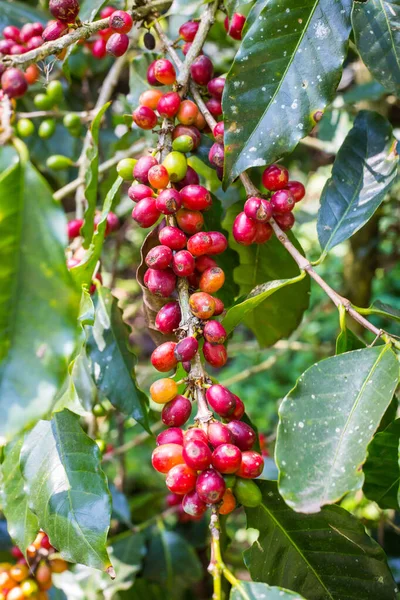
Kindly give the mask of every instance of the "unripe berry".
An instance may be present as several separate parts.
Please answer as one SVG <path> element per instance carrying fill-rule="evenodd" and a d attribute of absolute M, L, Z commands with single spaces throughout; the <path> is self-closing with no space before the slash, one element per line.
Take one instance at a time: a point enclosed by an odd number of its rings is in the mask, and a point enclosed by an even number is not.
<path fill-rule="evenodd" d="M 152 465 L 154 469 L 161 473 L 167 473 L 170 469 L 179 464 L 184 464 L 183 453 L 183 447 L 180 445 L 171 443 L 167 443 L 159 446 L 155 448 L 152 454 Z"/>
<path fill-rule="evenodd" d="M 117 174 L 127 181 L 132 181 L 134 177 L 133 176 L 133 170 L 135 165 L 138 160 L 130 158 L 126 158 L 119 161 L 117 165 Z M 143 196 L 144 197 L 151 196 L 152 194 L 151 189 L 150 192 Z"/>
<path fill-rule="evenodd" d="M 129 32 L 132 28 L 133 24 L 133 20 L 131 16 L 125 11 L 121 10 L 117 10 L 112 13 L 109 19 L 109 24 L 110 28 L 117 33 L 125 34 Z"/>
<path fill-rule="evenodd" d="M 177 222 L 180 228 L 187 234 L 192 235 L 202 230 L 204 223 L 204 217 L 200 211 L 193 211 L 182 208 L 177 212 L 176 217 Z"/>
<path fill-rule="evenodd" d="M 143 184 L 133 184 L 128 190 L 128 196 L 132 201 L 137 202 L 145 198 L 153 196 L 154 192 L 151 188 Z M 133 174 L 133 167 L 132 172 Z"/>
<path fill-rule="evenodd" d="M 45 42 L 54 41 L 62 36 L 68 32 L 68 25 L 60 20 L 52 21 L 47 25 L 42 34 L 42 37 Z"/>
<path fill-rule="evenodd" d="M 207 122 L 205 118 L 202 114 L 200 110 L 199 110 L 196 118 L 195 125 L 198 128 L 196 129 L 202 130 L 208 127 L 208 126 Z"/>
<path fill-rule="evenodd" d="M 262 501 L 262 495 L 261 491 L 255 482 L 247 479 L 237 478 L 234 488 L 234 493 L 239 503 L 246 507 L 256 507 L 260 505 Z"/>
<path fill-rule="evenodd" d="M 154 75 L 157 81 L 165 85 L 170 85 L 174 83 L 176 79 L 176 72 L 174 67 L 172 63 L 167 59 L 162 58 L 155 61 L 154 68 Z"/>
<path fill-rule="evenodd" d="M 243 416 L 245 412 L 245 407 L 243 402 L 238 396 L 234 394 L 236 402 L 236 406 L 235 409 L 229 418 L 230 421 L 234 420 L 238 420 L 239 421 Z"/>
<path fill-rule="evenodd" d="M 246 451 L 242 453 L 242 461 L 240 466 L 237 472 L 237 476 L 242 478 L 249 479 L 253 479 L 259 476 L 263 472 L 264 461 L 261 455 L 254 451 Z"/>
<path fill-rule="evenodd" d="M 18 98 L 23 96 L 27 90 L 28 85 L 23 72 L 18 69 L 14 68 L 10 68 L 5 71 L 1 77 L 1 86 L 4 93 L 11 98 Z"/>
<path fill-rule="evenodd" d="M 288 183 L 289 178 L 289 174 L 288 170 L 284 167 L 279 165 L 273 164 L 264 170 L 262 177 L 262 183 L 265 188 L 272 191 L 280 190 L 286 187 Z"/>
<path fill-rule="evenodd" d="M 179 326 L 181 319 L 181 312 L 179 304 L 176 302 L 172 302 L 164 305 L 159 311 L 155 319 L 155 327 L 162 333 L 166 335 L 174 332 Z"/>
<path fill-rule="evenodd" d="M 222 115 L 223 112 L 221 100 L 220 100 L 216 98 L 212 97 L 206 102 L 206 106 L 212 115 L 216 118 Z"/>
<path fill-rule="evenodd" d="M 156 110 L 158 105 L 159 100 L 163 97 L 164 93 L 159 90 L 151 89 L 150 90 L 146 90 L 140 95 L 139 100 L 139 104 L 142 106 L 146 106 L 152 109 L 152 110 Z"/>
<path fill-rule="evenodd" d="M 213 76 L 214 70 L 212 61 L 207 56 L 201 55 L 195 59 L 190 67 L 191 76 L 194 82 L 201 86 L 207 85 Z"/>
<path fill-rule="evenodd" d="M 217 77 L 213 79 L 212 79 L 208 82 L 207 87 L 209 94 L 219 100 L 221 100 L 225 84 L 225 78 L 221 77 Z"/>
<path fill-rule="evenodd" d="M 157 436 L 156 441 L 157 446 L 173 443 L 174 444 L 183 445 L 184 438 L 183 431 L 177 427 L 170 427 L 170 428 L 162 432 Z M 167 406 L 167 404 L 164 405 Z"/>
<path fill-rule="evenodd" d="M 174 467 L 168 472 L 166 480 L 166 484 L 169 490 L 174 493 L 181 495 L 187 494 L 195 489 L 197 476 L 196 472 L 185 464 L 179 464 Z"/>
<path fill-rule="evenodd" d="M 183 449 L 183 457 L 186 464 L 193 469 L 197 471 L 202 471 L 210 466 L 212 456 L 211 451 L 206 443 L 196 440 L 194 440 L 189 442 L 185 442 Z"/>
<path fill-rule="evenodd" d="M 163 190 L 158 196 L 156 200 L 156 206 L 159 211 L 163 214 L 168 215 L 173 214 L 181 208 L 182 202 L 181 197 L 179 192 L 173 188 L 169 188 Z M 149 180 L 151 180 L 151 169 L 149 175 Z M 154 169 L 158 167 L 153 167 Z M 166 167 L 161 167 L 164 169 Z"/>
<path fill-rule="evenodd" d="M 201 276 L 199 283 L 199 288 L 202 292 L 206 292 L 212 294 L 218 291 L 223 285 L 225 281 L 225 273 L 221 268 L 217 266 L 218 267 L 212 267 L 206 270 Z"/>
<path fill-rule="evenodd" d="M 68 237 L 70 241 L 74 239 L 80 235 L 80 230 L 83 225 L 83 220 L 81 219 L 74 219 L 70 221 L 69 221 L 67 225 L 67 229 Z"/>
<path fill-rule="evenodd" d="M 163 165 L 167 171 L 171 182 L 176 182 L 181 181 L 185 177 L 187 170 L 187 161 L 185 155 L 181 153 L 176 151 L 172 151 L 164 158 Z"/>
<path fill-rule="evenodd" d="M 274 214 L 284 214 L 292 211 L 295 205 L 294 199 L 290 191 L 285 189 L 283 189 L 274 193 L 271 198 L 271 206 Z"/>
<path fill-rule="evenodd" d="M 222 417 L 226 418 L 234 411 L 236 403 L 234 394 L 233 394 L 225 387 L 219 384 L 215 384 L 206 390 L 206 395 L 207 401 L 213 410 Z"/>
<path fill-rule="evenodd" d="M 197 317 L 201 319 L 208 319 L 214 315 L 215 309 L 215 301 L 213 297 L 206 293 L 202 292 L 196 292 L 190 296 L 189 302 L 192 313 Z"/>
<path fill-rule="evenodd" d="M 212 199 L 211 195 L 208 190 L 204 187 L 200 185 L 187 185 L 180 190 L 182 201 L 184 208 L 191 210 L 198 210 L 200 211 L 205 210 L 210 207 L 212 203 Z"/>
<path fill-rule="evenodd" d="M 167 372 L 175 368 L 178 362 L 175 356 L 174 352 L 176 344 L 175 342 L 170 341 L 162 344 L 156 348 L 153 352 L 151 356 L 151 362 L 154 368 L 161 372 Z"/>
<path fill-rule="evenodd" d="M 195 269 L 195 261 L 192 255 L 186 250 L 181 250 L 174 255 L 172 267 L 176 275 L 182 277 L 187 277 L 193 273 Z"/>
<path fill-rule="evenodd" d="M 181 98 L 177 92 L 170 92 L 161 96 L 157 104 L 157 110 L 161 117 L 166 118 L 172 118 L 176 116 L 180 108 L 181 102 Z"/>
<path fill-rule="evenodd" d="M 221 474 L 211 468 L 199 474 L 196 484 L 196 490 L 200 498 L 207 504 L 215 504 L 221 501 L 226 489 L 226 484 Z"/>
<path fill-rule="evenodd" d="M 233 437 L 230 431 L 227 426 L 217 421 L 209 423 L 207 432 L 209 441 L 211 445 L 215 448 L 223 444 L 233 444 Z"/>
<path fill-rule="evenodd" d="M 289 230 L 294 226 L 295 220 L 294 214 L 290 212 L 285 214 L 279 215 L 274 215 L 274 218 L 276 222 L 283 231 L 285 231 Z"/>
<path fill-rule="evenodd" d="M 228 245 L 228 241 L 226 237 L 221 233 L 217 231 L 212 231 L 207 233 L 211 238 L 212 244 L 208 252 L 211 255 L 215 255 L 223 253 L 227 249 Z"/>
<path fill-rule="evenodd" d="M 254 243 L 258 244 L 262 244 L 265 243 L 271 238 L 273 234 L 273 230 L 270 224 L 268 223 L 257 223 L 257 230 L 256 235 L 254 239 Z"/>
<path fill-rule="evenodd" d="M 176 227 L 171 226 L 167 226 L 162 228 L 159 234 L 159 242 L 169 247 L 173 250 L 179 250 L 183 249 L 186 245 L 187 241 L 185 234 L 181 230 Z"/>
<path fill-rule="evenodd" d="M 244 245 L 249 245 L 253 243 L 257 232 L 257 226 L 256 222 L 248 218 L 244 212 L 240 212 L 235 219 L 232 230 L 233 236 L 237 243 Z"/>
<path fill-rule="evenodd" d="M 24 75 L 28 85 L 33 85 L 37 80 L 39 76 L 40 72 L 36 64 L 32 64 L 27 68 Z"/>
<path fill-rule="evenodd" d="M 198 232 L 189 238 L 187 242 L 187 248 L 192 255 L 196 257 L 208 253 L 212 245 L 212 241 L 210 236 L 205 232 Z"/>
<path fill-rule="evenodd" d="M 188 420 L 191 414 L 192 406 L 189 399 L 181 395 L 177 395 L 173 400 L 164 405 L 162 412 L 162 419 L 163 423 L 169 427 L 179 427 L 185 424 Z"/>
<path fill-rule="evenodd" d="M 216 166 L 218 166 L 223 167 L 224 163 L 224 147 L 222 144 L 215 142 L 211 147 L 208 156 L 210 163 Z"/>
<path fill-rule="evenodd" d="M 147 287 L 151 293 L 161 297 L 168 298 L 172 294 L 175 289 L 176 281 L 176 277 L 171 269 L 160 270 L 152 269 L 148 269 L 145 274 L 144 278 L 144 282 Z"/>
<path fill-rule="evenodd" d="M 148 173 L 151 167 L 159 163 L 158 162 L 157 159 L 152 156 L 143 156 L 137 161 L 134 167 L 134 176 L 140 183 L 144 184 L 148 184 Z"/>
<path fill-rule="evenodd" d="M 234 13 L 230 22 L 227 16 L 224 22 L 224 26 L 229 36 L 236 40 L 242 40 L 242 32 L 244 25 L 246 21 L 246 17 L 238 13 Z"/>
<path fill-rule="evenodd" d="M 157 116 L 155 112 L 150 108 L 146 106 L 140 106 L 136 108 L 132 115 L 134 121 L 139 128 L 146 130 L 151 130 L 156 126 L 157 122 Z"/>
<path fill-rule="evenodd" d="M 222 502 L 219 508 L 219 514 L 223 515 L 227 515 L 234 511 L 236 507 L 236 499 L 233 493 L 230 489 L 227 489 L 224 494 L 223 499 L 222 497 Z"/>
<path fill-rule="evenodd" d="M 132 212 L 132 218 L 137 222 L 139 226 L 143 228 L 147 228 L 152 226 L 156 223 L 160 216 L 160 212 L 157 210 L 155 198 L 148 197 L 138 202 Z"/>
<path fill-rule="evenodd" d="M 31 136 L 35 132 L 35 128 L 34 123 L 29 119 L 23 118 L 18 120 L 17 125 L 17 132 L 20 136 L 25 138 Z M 64 157 L 68 162 L 67 167 L 75 163 L 66 157 Z M 46 165 L 49 166 L 49 160 L 53 157 L 49 157 L 46 162 Z M 64 166 L 60 168 L 66 168 Z"/>
<path fill-rule="evenodd" d="M 3 30 L 2 34 L 4 38 L 4 39 L 12 41 L 18 43 L 21 41 L 20 35 L 20 31 L 16 26 L 12 25 L 7 25 Z"/>
<path fill-rule="evenodd" d="M 261 198 L 255 197 L 249 197 L 244 206 L 244 211 L 247 217 L 256 221 L 265 222 L 269 220 L 272 216 L 272 206 L 268 201 Z"/>
<path fill-rule="evenodd" d="M 195 21 L 188 21 L 182 25 L 179 29 L 179 34 L 184 41 L 188 42 L 192 42 L 194 39 L 198 30 L 199 26 L 199 22 Z"/>
<path fill-rule="evenodd" d="M 173 379 L 168 378 L 164 378 L 156 381 L 150 386 L 150 394 L 153 401 L 159 404 L 165 404 L 169 402 L 175 398 L 178 393 L 178 387 L 176 383 Z"/>
<path fill-rule="evenodd" d="M 184 153 L 187 153 L 192 151 L 194 146 L 193 140 L 191 136 L 187 135 L 182 135 L 173 140 L 172 147 L 173 150 Z"/>
<path fill-rule="evenodd" d="M 300 201 L 304 198 L 306 191 L 304 186 L 301 182 L 295 181 L 289 181 L 287 184 L 286 188 L 290 191 L 296 203 Z"/>
<path fill-rule="evenodd" d="M 98 59 L 102 59 L 106 56 L 107 52 L 106 42 L 104 39 L 100 38 L 96 40 L 95 40 L 91 48 L 91 51 L 94 58 Z"/>
<path fill-rule="evenodd" d="M 203 334 L 206 341 L 213 344 L 222 344 L 226 341 L 227 334 L 226 330 L 220 322 L 214 320 L 210 320 L 204 325 Z"/>
<path fill-rule="evenodd" d="M 191 137 L 193 142 L 193 150 L 196 150 L 199 146 L 201 142 L 201 135 L 199 131 L 196 126 L 190 125 L 179 125 L 175 127 L 172 136 L 174 140 L 184 135 L 187 135 Z M 197 172 L 194 177 L 195 170 L 188 166 L 188 174 L 184 177 L 188 177 L 196 178 L 198 181 L 189 181 L 183 185 L 194 184 L 198 184 L 199 180 Z"/>
<path fill-rule="evenodd" d="M 196 271 L 198 271 L 198 273 L 202 273 L 206 270 L 213 267 L 217 267 L 218 266 L 215 260 L 209 256 L 207 255 L 202 255 L 196 259 Z"/>
<path fill-rule="evenodd" d="M 55 19 L 69 23 L 74 22 L 79 12 L 80 7 L 78 0 L 49 0 L 49 10 Z"/>
<path fill-rule="evenodd" d="M 239 468 L 241 464 L 241 457 L 242 455 L 240 449 L 235 445 L 229 443 L 220 445 L 215 449 L 212 455 L 212 464 L 214 468 L 218 471 L 223 474 L 231 474 L 236 472 Z"/>
<path fill-rule="evenodd" d="M 197 353 L 198 349 L 198 342 L 196 338 L 192 336 L 188 336 L 176 344 L 174 352 L 176 359 L 180 362 L 184 362 L 191 361 Z"/>
<path fill-rule="evenodd" d="M 194 490 L 184 495 L 182 502 L 182 506 L 185 513 L 194 517 L 200 517 L 206 512 L 207 508 L 207 504 L 202 500 L 200 498 L 197 492 Z"/>
<path fill-rule="evenodd" d="M 220 368 L 226 364 L 228 358 L 227 353 L 225 346 L 221 345 L 213 345 L 208 342 L 204 342 L 203 349 L 203 354 L 205 359 L 212 367 L 216 368 Z"/>
<path fill-rule="evenodd" d="M 180 103 L 179 108 L 176 114 L 178 121 L 183 125 L 189 126 L 194 124 L 196 120 L 198 113 L 198 109 L 196 104 L 190 100 L 185 100 Z"/>
<path fill-rule="evenodd" d="M 107 41 L 106 48 L 107 53 L 117 57 L 124 55 L 127 50 L 129 46 L 129 37 L 125 34 L 121 33 L 113 33 Z M 143 129 L 147 129 L 144 126 Z"/>
<path fill-rule="evenodd" d="M 155 165 L 148 171 L 148 179 L 151 186 L 156 189 L 161 189 L 166 188 L 169 182 L 169 177 L 167 169 L 162 165 Z"/>
<path fill-rule="evenodd" d="M 243 451 L 250 450 L 254 445 L 256 441 L 256 434 L 254 430 L 247 424 L 242 421 L 236 420 L 232 420 L 226 425 L 232 434 L 234 443 L 239 449 Z"/>
<path fill-rule="evenodd" d="M 186 431 L 184 435 L 184 445 L 185 445 L 190 442 L 197 441 L 203 442 L 204 444 L 208 444 L 208 440 L 207 435 L 204 431 L 197 427 L 193 427 Z"/>

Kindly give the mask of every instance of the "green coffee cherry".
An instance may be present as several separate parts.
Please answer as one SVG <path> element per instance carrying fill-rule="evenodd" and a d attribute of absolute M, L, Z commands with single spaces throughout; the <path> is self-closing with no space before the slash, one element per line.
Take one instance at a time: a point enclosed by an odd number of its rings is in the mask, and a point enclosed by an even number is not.
<path fill-rule="evenodd" d="M 260 489 L 254 481 L 246 479 L 237 478 L 233 491 L 236 498 L 238 502 L 247 507 L 256 507 L 260 505 L 262 501 L 262 494 Z"/>
<path fill-rule="evenodd" d="M 177 151 L 182 153 L 191 152 L 194 146 L 193 140 L 191 136 L 187 135 L 182 135 L 178 137 L 173 141 L 172 145 L 173 151 Z"/>
<path fill-rule="evenodd" d="M 54 80 L 49 83 L 47 87 L 47 94 L 51 99 L 54 105 L 55 104 L 59 104 L 63 99 L 64 94 L 63 93 L 63 88 L 61 82 L 57 80 Z"/>
<path fill-rule="evenodd" d="M 134 167 L 138 160 L 131 158 L 125 158 L 120 161 L 117 165 L 117 172 L 120 177 L 127 181 L 133 181 L 134 177 L 133 172 Z"/>
<path fill-rule="evenodd" d="M 42 139 L 47 139 L 51 137 L 54 135 L 56 128 L 56 123 L 54 119 L 46 119 L 44 120 L 43 120 L 39 127 L 38 133 L 39 137 L 44 138 Z"/>
<path fill-rule="evenodd" d="M 162 164 L 167 169 L 169 176 L 171 182 L 176 182 L 181 181 L 185 177 L 187 170 L 187 161 L 185 155 L 181 153 L 176 151 L 172 151 L 167 155 Z"/>
<path fill-rule="evenodd" d="M 228 489 L 233 489 L 236 481 L 236 476 L 234 475 L 225 475 L 224 478 L 227 490 Z"/>
<path fill-rule="evenodd" d="M 92 410 L 94 416 L 99 417 L 105 416 L 107 413 L 106 409 L 104 408 L 102 404 L 95 404 Z"/>
<path fill-rule="evenodd" d="M 73 137 L 74 137 L 78 138 L 82 136 L 83 128 L 81 124 L 79 127 L 71 128 L 68 129 L 68 133 Z"/>
<path fill-rule="evenodd" d="M 25 138 L 30 136 L 34 133 L 35 129 L 34 123 L 29 119 L 23 118 L 17 122 L 17 123 L 16 127 L 18 135 Z"/>
<path fill-rule="evenodd" d="M 74 165 L 74 163 L 69 157 L 62 155 L 53 155 L 48 158 L 46 162 L 46 166 L 51 169 L 56 171 L 63 170 L 70 167 Z"/>
<path fill-rule="evenodd" d="M 35 96 L 33 100 L 34 103 L 36 108 L 40 110 L 48 110 L 52 108 L 54 103 L 51 97 L 44 93 L 40 93 Z"/>
<path fill-rule="evenodd" d="M 71 113 L 69 113 L 64 116 L 63 121 L 63 125 L 68 129 L 76 129 L 81 126 L 81 120 L 79 116 L 75 114 Z"/>
<path fill-rule="evenodd" d="M 102 455 L 105 452 L 106 448 L 106 444 L 104 440 L 100 439 L 96 439 L 95 441 L 99 448 Z"/>

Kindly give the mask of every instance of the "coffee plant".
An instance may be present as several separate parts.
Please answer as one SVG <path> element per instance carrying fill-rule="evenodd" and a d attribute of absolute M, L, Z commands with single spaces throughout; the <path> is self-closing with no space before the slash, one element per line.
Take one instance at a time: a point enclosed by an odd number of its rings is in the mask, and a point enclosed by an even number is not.
<path fill-rule="evenodd" d="M 0 384 L 0 600 L 113 600 L 224 600 L 394 600 L 400 597 L 400 505 L 400 423 L 397 399 L 400 348 L 398 157 L 396 136 L 400 139 L 400 2 L 396 0 L 117 0 L 110 6 L 103 0 L 3 0 L 0 5 Z"/>

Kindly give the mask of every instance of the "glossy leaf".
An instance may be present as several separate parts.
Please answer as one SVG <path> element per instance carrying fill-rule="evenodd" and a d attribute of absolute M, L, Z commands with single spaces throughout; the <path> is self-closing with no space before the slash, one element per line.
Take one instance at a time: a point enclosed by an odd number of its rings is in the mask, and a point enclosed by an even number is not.
<path fill-rule="evenodd" d="M 364 470 L 365 480 L 363 490 L 367 498 L 374 501 L 383 509 L 392 509 L 399 510 L 399 489 L 400 477 L 399 454 L 400 432 L 400 419 L 396 419 L 384 431 L 377 433 L 368 447 L 368 457 L 363 469 Z"/>
<path fill-rule="evenodd" d="M 26 437 L 21 452 L 21 467 L 26 483 L 30 509 L 36 514 L 40 526 L 49 536 L 51 544 L 59 550 L 62 557 L 69 562 L 76 562 L 102 570 L 106 570 L 111 566 L 106 547 L 107 535 L 110 524 L 111 510 L 111 499 L 107 484 L 107 480 L 100 466 L 101 457 L 97 444 L 84 433 L 79 423 L 79 418 L 68 410 L 56 413 L 50 421 L 40 421 Z"/>
<path fill-rule="evenodd" d="M 299 594 L 276 587 L 271 587 L 267 584 L 254 582 L 240 581 L 237 586 L 232 587 L 230 596 L 230 600 L 305 600 Z"/>
<path fill-rule="evenodd" d="M 378 300 L 372 304 L 370 308 L 363 312 L 366 314 L 372 314 L 376 315 L 399 322 L 400 322 L 400 310 Z"/>
<path fill-rule="evenodd" d="M 244 554 L 246 564 L 253 580 L 265 582 L 272 586 L 280 586 L 297 592 L 309 600 L 348 600 L 374 598 L 381 600 L 395 600 L 396 585 L 386 562 L 386 557 L 380 546 L 367 535 L 363 525 L 353 516 L 338 506 L 325 507 L 321 512 L 315 515 L 304 515 L 293 512 L 285 503 L 279 494 L 275 482 L 259 481 L 259 485 L 263 495 L 263 502 L 258 508 L 246 509 L 248 527 L 259 530 L 258 540 Z"/>
<path fill-rule="evenodd" d="M 148 428 L 147 406 L 148 402 L 145 393 L 138 387 L 135 375 L 136 357 L 129 347 L 129 329 L 123 320 L 121 310 L 116 299 L 106 287 L 100 287 L 97 294 L 95 321 L 87 343 L 87 351 L 91 364 L 92 375 L 98 388 L 118 410 L 130 415 L 144 427 Z"/>
<path fill-rule="evenodd" d="M 266 0 L 256 3 L 249 15 L 244 38 L 227 77 L 223 99 L 225 126 L 225 186 L 250 167 L 266 165 L 294 149 L 300 139 L 309 133 L 316 123 L 315 114 L 323 111 L 333 98 L 341 76 L 342 65 L 346 55 L 350 26 L 351 0 L 306 0 L 300 3 L 295 0 Z"/>
<path fill-rule="evenodd" d="M 80 7 L 79 18 L 83 21 L 87 21 L 92 22 L 102 7 L 106 4 L 106 0 L 83 0 Z"/>
<path fill-rule="evenodd" d="M 337 355 L 354 350 L 365 348 L 365 343 L 351 330 L 346 327 L 341 331 L 337 338 L 336 343 L 336 353 Z"/>
<path fill-rule="evenodd" d="M 254 0 L 227 0 L 225 3 L 229 17 L 231 18 L 234 13 L 237 12 L 240 14 L 245 14 L 249 11 L 250 5 L 254 4 Z"/>
<path fill-rule="evenodd" d="M 362 4 L 355 2 L 352 14 L 352 19 L 355 41 L 362 60 L 377 80 L 389 91 L 399 95 L 400 91 L 400 41 L 399 14 L 400 4 L 399 0 L 368 0 Z"/>
<path fill-rule="evenodd" d="M 236 243 L 231 233 L 234 219 L 241 209 L 241 204 L 236 204 L 229 208 L 224 224 L 225 229 L 229 231 L 230 245 L 239 254 L 240 264 L 234 271 L 234 278 L 240 288 L 239 295 L 248 295 L 259 285 L 266 285 L 270 282 L 283 279 L 291 279 L 300 275 L 297 265 L 274 235 L 266 244 L 260 245 L 243 246 Z M 255 334 L 260 345 L 264 347 L 270 346 L 283 337 L 287 337 L 297 328 L 308 305 L 310 284 L 308 277 L 295 284 L 281 288 L 258 305 L 256 309 L 246 314 L 243 321 Z M 289 237 L 301 252 L 300 246 L 293 234 L 289 233 Z"/>
<path fill-rule="evenodd" d="M 370 111 L 360 111 L 337 156 L 334 164 L 331 177 L 326 184 L 322 193 L 317 225 L 319 241 L 324 253 L 350 237 L 366 223 L 380 205 L 396 176 L 398 161 L 391 126 L 387 120 L 377 113 Z"/>
<path fill-rule="evenodd" d="M 0 178 L 0 239 L 0 412 L 2 416 L 0 426 L 0 438 L 12 436 L 27 425 L 36 421 L 50 410 L 56 393 L 66 374 L 69 360 L 74 348 L 78 332 L 76 322 L 79 304 L 79 294 L 65 265 L 66 225 L 63 211 L 53 200 L 51 191 L 46 182 L 31 164 L 19 162 L 2 171 Z"/>
<path fill-rule="evenodd" d="M 390 346 L 379 346 L 346 353 L 316 363 L 301 375 L 296 385 L 284 399 L 279 410 L 280 418 L 276 449 L 276 461 L 280 472 L 279 489 L 287 504 L 297 511 L 307 513 L 318 512 L 323 505 L 337 502 L 345 493 L 362 488 L 364 478 L 361 468 L 366 459 L 367 448 L 391 400 L 399 379 L 399 364 Z"/>

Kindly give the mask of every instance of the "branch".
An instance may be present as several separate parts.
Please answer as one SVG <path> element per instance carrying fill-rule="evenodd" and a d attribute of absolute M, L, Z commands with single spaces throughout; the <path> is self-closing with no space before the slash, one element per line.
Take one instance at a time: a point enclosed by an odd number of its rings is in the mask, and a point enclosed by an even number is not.
<path fill-rule="evenodd" d="M 78 111 L 52 110 L 43 111 L 23 112 L 16 112 L 16 118 L 19 119 L 25 118 L 29 119 L 40 118 L 61 118 L 68 114 L 72 114 L 78 116 L 83 120 L 91 120 L 95 115 L 93 111 Z"/>

